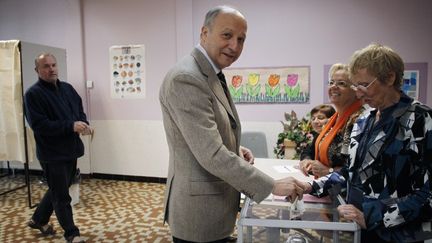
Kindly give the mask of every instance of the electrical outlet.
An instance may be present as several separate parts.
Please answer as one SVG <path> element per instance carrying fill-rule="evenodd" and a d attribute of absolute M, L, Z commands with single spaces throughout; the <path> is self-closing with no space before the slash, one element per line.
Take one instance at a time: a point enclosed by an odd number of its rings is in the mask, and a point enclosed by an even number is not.
<path fill-rule="evenodd" d="M 91 88 L 93 88 L 93 81 L 87 81 L 86 83 L 86 87 L 90 89 Z"/>

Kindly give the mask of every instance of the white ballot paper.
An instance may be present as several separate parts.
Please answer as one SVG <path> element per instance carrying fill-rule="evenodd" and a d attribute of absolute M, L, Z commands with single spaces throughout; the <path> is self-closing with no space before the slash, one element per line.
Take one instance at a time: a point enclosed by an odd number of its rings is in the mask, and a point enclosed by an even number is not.
<path fill-rule="evenodd" d="M 273 166 L 274 171 L 275 170 L 279 173 L 292 173 L 299 172 L 301 171 L 293 166 L 289 165 L 276 165 L 278 166 Z"/>

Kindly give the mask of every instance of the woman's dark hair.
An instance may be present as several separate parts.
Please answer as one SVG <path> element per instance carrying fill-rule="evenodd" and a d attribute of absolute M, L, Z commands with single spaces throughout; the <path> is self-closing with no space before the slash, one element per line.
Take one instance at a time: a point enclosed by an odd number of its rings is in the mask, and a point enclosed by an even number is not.
<path fill-rule="evenodd" d="M 336 112 L 333 106 L 327 104 L 323 104 L 321 105 L 316 106 L 310 111 L 311 116 L 316 113 L 319 112 L 321 112 L 326 115 L 327 118 L 329 118 Z"/>

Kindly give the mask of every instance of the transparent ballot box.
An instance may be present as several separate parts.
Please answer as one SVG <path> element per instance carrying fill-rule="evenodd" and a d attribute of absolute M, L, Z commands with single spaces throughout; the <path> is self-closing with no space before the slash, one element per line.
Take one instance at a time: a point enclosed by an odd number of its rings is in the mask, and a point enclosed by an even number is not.
<path fill-rule="evenodd" d="M 294 204 L 281 200 L 265 200 L 259 204 L 254 202 L 248 198 L 246 198 L 237 223 L 238 242 L 269 242 L 273 243 L 280 242 L 284 243 L 299 242 L 311 243 L 312 242 L 347 242 L 351 243 L 360 242 L 360 229 L 359 225 L 351 221 L 341 221 L 336 210 L 336 205 L 332 202 L 312 202 L 305 200 L 300 201 Z"/>

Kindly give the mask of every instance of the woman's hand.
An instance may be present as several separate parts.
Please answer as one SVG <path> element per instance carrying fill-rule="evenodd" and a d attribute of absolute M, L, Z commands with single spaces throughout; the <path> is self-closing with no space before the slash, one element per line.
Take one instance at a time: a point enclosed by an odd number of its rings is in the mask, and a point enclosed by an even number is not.
<path fill-rule="evenodd" d="M 305 176 L 309 176 L 309 171 L 311 170 L 311 166 L 313 162 L 314 161 L 309 159 L 305 159 L 299 162 L 299 168 Z"/>
<path fill-rule="evenodd" d="M 304 175 L 309 176 L 309 172 L 311 172 L 314 176 L 318 178 L 323 176 L 329 174 L 329 167 L 328 167 L 319 161 L 317 160 L 306 159 L 299 162 L 299 168 L 303 173 Z"/>
<path fill-rule="evenodd" d="M 362 229 L 366 229 L 366 225 L 364 216 L 363 212 L 356 208 L 354 205 L 350 204 L 345 204 L 347 205 L 342 205 L 338 206 L 337 210 L 338 210 L 340 217 L 345 218 L 343 219 L 351 220 L 359 224 Z"/>
<path fill-rule="evenodd" d="M 312 161 L 310 170 L 311 170 L 314 176 L 318 177 L 318 178 L 323 176 L 329 174 L 329 167 L 328 167 L 319 161 L 317 160 L 313 160 L 315 161 Z"/>

